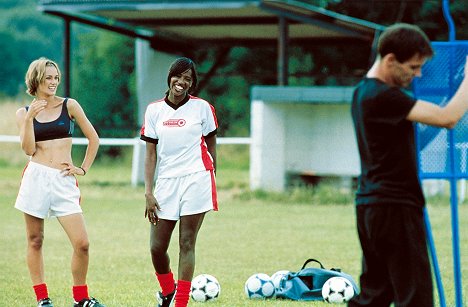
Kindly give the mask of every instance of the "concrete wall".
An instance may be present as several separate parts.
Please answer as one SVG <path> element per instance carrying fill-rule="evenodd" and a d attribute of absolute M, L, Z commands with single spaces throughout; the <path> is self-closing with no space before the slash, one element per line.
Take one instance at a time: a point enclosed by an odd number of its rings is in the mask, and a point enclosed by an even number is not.
<path fill-rule="evenodd" d="M 147 105 L 152 102 L 163 97 L 168 88 L 167 81 L 168 70 L 171 63 L 176 59 L 175 55 L 168 54 L 159 52 L 155 52 L 147 41 L 137 39 L 135 43 L 135 55 L 137 83 L 138 107 L 138 123 L 141 127 L 144 121 L 144 115 Z M 145 145 L 143 142 L 139 145 L 134 147 L 132 173 L 132 185 L 136 185 L 144 182 L 144 165 Z"/>
<path fill-rule="evenodd" d="M 352 88 L 322 87 L 304 88 L 268 87 L 266 93 L 262 87 L 253 88 L 252 94 L 254 98 L 251 103 L 251 130 L 250 185 L 252 189 L 261 189 L 277 191 L 283 191 L 287 184 L 287 174 L 292 173 L 306 173 L 321 176 L 359 176 L 360 167 L 358 151 L 350 111 L 350 105 Z"/>

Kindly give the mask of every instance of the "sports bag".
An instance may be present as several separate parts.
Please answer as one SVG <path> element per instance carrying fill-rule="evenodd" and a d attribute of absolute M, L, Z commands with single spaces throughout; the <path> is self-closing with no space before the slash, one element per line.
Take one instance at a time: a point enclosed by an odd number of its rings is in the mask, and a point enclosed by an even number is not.
<path fill-rule="evenodd" d="M 359 290 L 355 282 L 351 276 L 343 272 L 339 269 L 334 268 L 330 269 L 325 269 L 321 262 L 315 259 L 306 260 L 299 272 L 290 272 L 281 279 L 279 283 L 279 287 L 276 291 L 276 297 L 285 299 L 309 301 L 316 301 L 323 300 L 322 293 L 322 287 L 327 280 L 333 277 L 343 277 L 349 280 L 353 287 L 355 295 L 359 294 Z M 320 268 L 306 268 L 307 264 L 313 262 L 320 264 Z"/>

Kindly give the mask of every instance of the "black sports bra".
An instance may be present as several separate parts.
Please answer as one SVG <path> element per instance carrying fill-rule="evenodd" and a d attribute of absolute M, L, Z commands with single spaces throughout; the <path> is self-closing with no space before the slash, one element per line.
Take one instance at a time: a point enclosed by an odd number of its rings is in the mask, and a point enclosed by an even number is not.
<path fill-rule="evenodd" d="M 72 136 L 74 129 L 74 121 L 69 117 L 67 105 L 68 98 L 65 98 L 62 105 L 62 110 L 59 117 L 55 120 L 48 122 L 43 123 L 38 121 L 34 118 L 33 122 L 35 139 L 36 142 L 57 139 L 73 137 Z M 28 106 L 26 106 L 26 110 L 28 110 Z"/>

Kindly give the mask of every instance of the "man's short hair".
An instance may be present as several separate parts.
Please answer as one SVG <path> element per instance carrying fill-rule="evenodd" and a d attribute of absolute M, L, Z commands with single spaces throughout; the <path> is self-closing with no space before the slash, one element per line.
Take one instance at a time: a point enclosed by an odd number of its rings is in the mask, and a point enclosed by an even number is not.
<path fill-rule="evenodd" d="M 432 57 L 434 53 L 430 41 L 425 33 L 417 26 L 404 23 L 397 23 L 386 28 L 379 38 L 378 45 L 378 52 L 381 58 L 391 53 L 395 54 L 397 60 L 402 63 L 417 55 L 424 57 Z"/>

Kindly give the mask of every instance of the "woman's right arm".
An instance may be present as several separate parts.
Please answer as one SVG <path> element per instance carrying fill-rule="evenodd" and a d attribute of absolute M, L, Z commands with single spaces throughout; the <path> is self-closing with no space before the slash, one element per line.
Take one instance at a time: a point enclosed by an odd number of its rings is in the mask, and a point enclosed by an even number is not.
<path fill-rule="evenodd" d="M 156 144 L 150 142 L 146 142 L 145 165 L 144 163 L 145 171 L 144 175 L 145 181 L 145 196 L 146 202 L 145 217 L 148 217 L 149 222 L 156 225 L 158 218 L 155 211 L 156 209 L 160 209 L 156 199 L 153 193 L 154 185 L 154 181 L 157 158 L 156 149 Z"/>
<path fill-rule="evenodd" d="M 149 195 L 147 194 L 153 195 L 154 181 L 156 162 L 156 144 L 150 143 L 151 142 L 146 142 L 146 147 L 145 162 L 144 166 L 145 168 L 145 172 L 144 176 L 145 180 L 145 195 Z"/>
<path fill-rule="evenodd" d="M 34 130 L 33 124 L 33 120 L 38 114 L 40 112 L 46 108 L 47 102 L 44 100 L 40 100 L 34 99 L 27 110 L 24 108 L 20 108 L 16 113 L 16 119 L 17 125 L 20 131 L 20 138 L 21 146 L 23 150 L 28 156 L 32 156 L 36 150 Z"/>
<path fill-rule="evenodd" d="M 17 110 L 16 115 L 16 122 L 19 129 L 19 133 L 21 146 L 22 150 L 27 154 L 25 155 L 31 156 L 35 153 L 36 149 L 33 122 L 34 117 L 29 116 L 28 112 L 25 107 Z"/>

